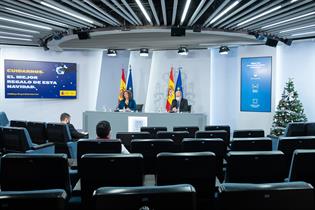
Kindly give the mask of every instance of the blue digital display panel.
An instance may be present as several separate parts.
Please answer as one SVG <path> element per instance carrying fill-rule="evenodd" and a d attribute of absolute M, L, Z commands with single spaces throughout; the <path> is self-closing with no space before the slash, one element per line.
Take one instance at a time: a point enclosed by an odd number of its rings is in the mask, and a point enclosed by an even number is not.
<path fill-rule="evenodd" d="M 76 88 L 77 84 L 76 80 L 77 70 L 76 63 L 50 62 L 31 61 L 17 60 L 4 60 L 5 82 L 5 98 L 50 98 L 73 99 L 77 98 L 77 92 Z"/>
<path fill-rule="evenodd" d="M 271 112 L 271 99 L 272 77 L 272 57 L 252 57 L 250 58 L 242 58 L 241 61 L 241 111 L 256 112 Z"/>

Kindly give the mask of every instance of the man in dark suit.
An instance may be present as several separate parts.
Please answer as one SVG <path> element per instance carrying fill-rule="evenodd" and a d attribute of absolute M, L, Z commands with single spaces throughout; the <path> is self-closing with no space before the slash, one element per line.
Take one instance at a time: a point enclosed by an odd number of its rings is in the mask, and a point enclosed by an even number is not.
<path fill-rule="evenodd" d="M 188 106 L 188 102 L 187 99 L 183 98 L 182 95 L 181 91 L 177 90 L 179 91 L 176 91 L 175 95 L 175 99 L 173 99 L 171 106 L 171 112 L 188 112 L 189 110 Z"/>
<path fill-rule="evenodd" d="M 70 114 L 66 113 L 62 113 L 60 117 L 61 124 L 62 123 L 68 124 L 69 129 L 72 139 L 76 140 L 86 138 L 88 138 L 88 133 L 86 132 L 80 132 L 76 130 L 74 126 L 70 123 L 71 118 Z"/>

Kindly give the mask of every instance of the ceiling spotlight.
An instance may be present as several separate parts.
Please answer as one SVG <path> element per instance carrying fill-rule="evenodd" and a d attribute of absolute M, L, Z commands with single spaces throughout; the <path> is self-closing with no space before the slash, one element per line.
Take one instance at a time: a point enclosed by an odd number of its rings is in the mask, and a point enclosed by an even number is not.
<path fill-rule="evenodd" d="M 219 52 L 221 55 L 225 55 L 229 53 L 230 49 L 226 46 L 221 46 L 219 50 Z"/>
<path fill-rule="evenodd" d="M 107 55 L 111 57 L 117 56 L 117 51 L 113 49 L 108 49 L 107 51 Z"/>
<path fill-rule="evenodd" d="M 141 48 L 140 51 L 140 56 L 146 57 L 149 56 L 149 49 L 145 48 Z"/>
<path fill-rule="evenodd" d="M 181 55 L 188 55 L 188 49 L 185 47 L 180 47 L 178 50 L 178 54 Z"/>

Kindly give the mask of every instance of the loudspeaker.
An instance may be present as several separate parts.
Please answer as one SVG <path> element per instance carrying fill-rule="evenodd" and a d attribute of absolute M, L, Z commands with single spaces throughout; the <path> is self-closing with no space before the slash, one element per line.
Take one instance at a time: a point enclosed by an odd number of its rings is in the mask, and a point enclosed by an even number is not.
<path fill-rule="evenodd" d="M 201 25 L 194 25 L 193 28 L 193 32 L 201 32 L 202 29 L 200 28 L 202 28 Z"/>
<path fill-rule="evenodd" d="M 79 30 L 78 35 L 79 40 L 83 40 L 90 39 L 90 37 L 89 32 L 85 31 L 80 31 Z"/>
<path fill-rule="evenodd" d="M 172 27 L 171 30 L 171 36 L 185 36 L 185 28 L 181 27 Z"/>
<path fill-rule="evenodd" d="M 265 41 L 265 45 L 273 47 L 276 47 L 278 43 L 278 40 L 273 39 L 271 38 L 267 38 L 266 43 Z"/>

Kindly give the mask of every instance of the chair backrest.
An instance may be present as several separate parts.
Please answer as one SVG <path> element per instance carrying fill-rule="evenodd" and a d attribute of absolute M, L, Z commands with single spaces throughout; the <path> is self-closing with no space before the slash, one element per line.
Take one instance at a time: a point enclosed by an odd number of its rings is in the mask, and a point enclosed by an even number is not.
<path fill-rule="evenodd" d="M 185 183 L 193 185 L 195 187 L 198 197 L 202 198 L 206 197 L 210 200 L 214 198 L 215 187 L 216 167 L 216 163 L 215 154 L 211 152 L 198 152 L 196 153 L 160 153 L 157 157 L 157 168 L 156 179 L 157 185 L 165 185 L 180 184 Z"/>
<path fill-rule="evenodd" d="M 8 126 L 9 125 L 9 121 L 7 116 L 5 112 L 0 112 L 0 126 Z"/>
<path fill-rule="evenodd" d="M 272 151 L 272 142 L 271 138 L 265 137 L 260 137 L 256 138 L 234 138 L 231 142 L 231 151 Z"/>
<path fill-rule="evenodd" d="M 309 210 L 314 209 L 314 199 L 313 188 L 310 184 L 303 182 L 284 182 L 280 183 L 256 184 L 242 183 L 225 183 L 221 184 L 219 188 L 218 201 L 218 210 L 236 210 L 234 209 L 251 210 L 255 209 L 262 210 L 277 210 L 281 209 L 292 210 Z"/>
<path fill-rule="evenodd" d="M 171 139 L 175 142 L 173 143 L 180 145 L 183 139 L 185 138 L 189 138 L 189 132 L 187 131 L 175 131 L 171 132 L 163 131 L 159 131 L 157 134 L 157 138 L 160 139 Z"/>
<path fill-rule="evenodd" d="M 315 150 L 295 150 L 293 156 L 290 169 L 288 180 L 291 181 L 304 181 L 308 183 L 312 184 L 312 186 L 315 186 L 315 169 L 314 165 L 315 161 Z"/>
<path fill-rule="evenodd" d="M 43 144 L 47 142 L 47 140 L 46 127 L 47 127 L 45 122 L 30 122 L 30 120 L 27 124 L 27 129 L 30 135 L 33 142 L 37 144 Z"/>
<path fill-rule="evenodd" d="M 151 138 L 156 138 L 157 132 L 160 131 L 167 131 L 167 127 L 142 127 L 140 128 L 141 132 L 149 132 L 151 135 L 150 139 Z"/>
<path fill-rule="evenodd" d="M 305 123 L 306 135 L 309 136 L 315 136 L 315 122 L 307 122 L 309 123 Z"/>
<path fill-rule="evenodd" d="M 67 193 L 69 197 L 71 194 L 71 187 L 69 175 L 68 163 L 66 155 L 62 154 L 53 154 L 49 155 L 37 154 L 6 154 L 1 159 L 1 164 L 0 177 L 2 182 L 1 185 L 1 191 L 15 191 L 34 190 L 57 189 L 64 189 Z"/>
<path fill-rule="evenodd" d="M 130 146 L 132 139 L 149 139 L 151 138 L 151 134 L 148 132 L 117 132 L 116 135 L 116 139 L 120 139 L 122 143 L 123 144 L 124 144 L 127 150 L 130 150 Z"/>
<path fill-rule="evenodd" d="M 195 135 L 196 138 L 210 139 L 215 138 L 219 138 L 223 140 L 225 142 L 226 146 L 228 146 L 230 142 L 230 139 L 229 139 L 227 131 L 223 130 L 213 130 L 209 131 L 197 131 Z"/>
<path fill-rule="evenodd" d="M 103 187 L 96 190 L 93 196 L 95 204 L 97 210 L 109 209 L 114 210 L 127 210 L 125 209 L 134 210 L 147 210 L 151 209 L 158 210 L 172 210 L 176 209 L 187 210 L 196 210 L 196 205 L 195 190 L 193 186 L 186 184 L 180 185 L 156 186 L 123 187 Z"/>
<path fill-rule="evenodd" d="M 136 111 L 141 112 L 142 112 L 143 108 L 143 104 L 137 104 L 136 107 Z"/>
<path fill-rule="evenodd" d="M 285 159 L 284 154 L 280 151 L 259 151 L 257 152 L 229 152 L 227 155 L 227 160 L 226 175 L 225 182 L 253 183 L 268 183 L 279 182 L 284 181 L 288 174 L 285 168 Z"/>
<path fill-rule="evenodd" d="M 251 129 L 249 130 L 234 130 L 233 134 L 233 138 L 252 138 L 261 137 L 265 137 L 264 130 L 260 129 Z"/>
<path fill-rule="evenodd" d="M 2 210 L 18 210 L 16 209 L 23 210 L 35 209 L 56 210 L 65 210 L 66 208 L 67 193 L 61 189 L 50 189 L 46 190 L 22 191 L 4 191 L 0 192 L 0 206 Z"/>
<path fill-rule="evenodd" d="M 84 203 L 88 205 L 91 201 L 93 191 L 100 187 L 111 186 L 141 186 L 143 183 L 143 156 L 139 154 L 87 154 L 81 157 L 79 168 L 79 172 L 81 177 L 81 195 Z"/>
<path fill-rule="evenodd" d="M 15 120 L 10 120 L 10 127 L 21 127 L 26 128 L 27 126 L 27 121 Z"/>
<path fill-rule="evenodd" d="M 66 143 L 72 140 L 68 125 L 63 123 L 47 123 L 46 134 L 47 134 L 47 138 L 49 142 L 60 143 Z"/>
<path fill-rule="evenodd" d="M 5 127 L 4 129 L 3 127 L 3 145 L 5 152 L 9 153 L 14 152 L 25 152 L 31 149 L 32 149 L 32 142 L 29 135 L 27 130 L 25 129 L 27 128 L 8 127 Z"/>
<path fill-rule="evenodd" d="M 177 127 L 173 127 L 173 131 L 185 131 L 189 132 L 189 138 L 194 138 L 195 136 L 195 134 L 198 130 L 199 132 L 199 127 L 197 126 L 179 126 Z"/>
<path fill-rule="evenodd" d="M 144 161 L 144 172 L 147 174 L 152 174 L 155 172 L 156 168 L 156 155 L 162 152 L 173 152 L 177 151 L 176 146 L 178 146 L 174 144 L 173 140 L 169 139 L 154 139 L 136 140 L 136 139 L 131 141 L 131 152 L 134 153 L 140 153 L 143 155 Z"/>
<path fill-rule="evenodd" d="M 210 126 L 205 126 L 205 131 L 221 130 L 225 130 L 227 132 L 228 140 L 230 140 L 230 136 L 231 130 L 229 125 L 208 125 Z"/>
<path fill-rule="evenodd" d="M 304 136 L 306 136 L 306 127 L 304 122 L 291 122 L 293 123 L 288 123 L 288 124 L 285 130 L 284 135 L 286 137 Z"/>
<path fill-rule="evenodd" d="M 188 107 L 187 112 L 191 113 L 192 107 L 192 105 L 188 105 Z"/>

